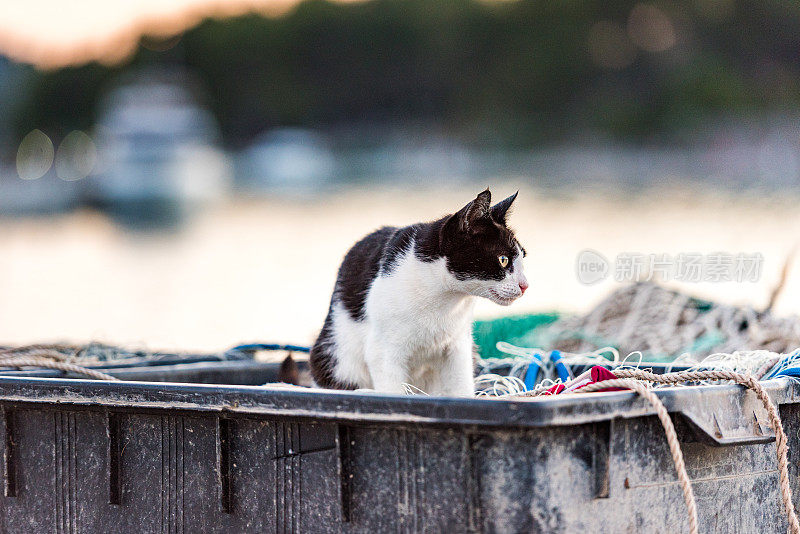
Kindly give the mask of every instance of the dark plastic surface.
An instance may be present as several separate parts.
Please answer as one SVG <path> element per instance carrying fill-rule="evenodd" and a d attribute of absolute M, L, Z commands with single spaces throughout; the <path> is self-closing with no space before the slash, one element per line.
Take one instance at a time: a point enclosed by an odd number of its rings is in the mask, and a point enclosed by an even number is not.
<path fill-rule="evenodd" d="M 156 382 L 103 382 L 15 375 L 0 377 L 3 491 L 2 532 L 238 533 L 263 532 L 677 532 L 686 530 L 686 512 L 662 430 L 649 404 L 629 391 L 522 401 L 455 399 L 275 389 L 233 383 L 261 384 L 275 379 L 278 365 L 248 361 L 200 362 L 144 368 L 115 368 L 111 372 L 123 379 L 206 382 L 193 384 Z M 785 532 L 779 496 L 774 446 L 763 409 L 753 395 L 734 385 L 665 389 L 658 394 L 675 418 L 699 505 L 702 532 Z M 779 403 L 790 442 L 792 483 L 798 496 L 797 454 L 800 438 L 796 386 L 782 379 L 765 383 L 773 399 Z"/>

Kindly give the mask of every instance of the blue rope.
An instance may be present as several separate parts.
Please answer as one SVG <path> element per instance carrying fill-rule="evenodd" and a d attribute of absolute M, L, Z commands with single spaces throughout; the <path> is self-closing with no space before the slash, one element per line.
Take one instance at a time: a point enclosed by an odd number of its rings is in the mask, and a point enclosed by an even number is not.
<path fill-rule="evenodd" d="M 531 391 L 535 388 L 542 362 L 540 355 L 534 353 L 525 373 L 524 380 L 526 391 Z"/>
<path fill-rule="evenodd" d="M 553 363 L 556 371 L 561 381 L 565 383 L 571 379 L 572 375 L 569 369 L 562 360 L 561 352 L 558 350 L 553 350 L 550 354 L 550 359 Z"/>
<path fill-rule="evenodd" d="M 800 378 L 800 350 L 799 348 L 786 356 L 771 369 L 761 380 L 766 380 L 779 377 L 783 377 Z"/>

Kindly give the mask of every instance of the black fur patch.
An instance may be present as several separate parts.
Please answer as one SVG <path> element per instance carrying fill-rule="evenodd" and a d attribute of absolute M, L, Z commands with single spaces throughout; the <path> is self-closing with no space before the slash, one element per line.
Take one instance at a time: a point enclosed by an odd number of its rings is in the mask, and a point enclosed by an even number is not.
<path fill-rule="evenodd" d="M 419 224 L 397 229 L 387 242 L 384 248 L 383 257 L 380 268 L 380 273 L 385 275 L 391 273 L 399 257 L 410 249 L 416 235 Z"/>
<path fill-rule="evenodd" d="M 334 376 L 333 371 L 336 364 L 336 358 L 333 351 L 332 314 L 332 309 L 330 309 L 322 329 L 315 343 L 312 347 L 310 353 L 309 362 L 312 375 L 315 383 L 320 387 L 328 389 L 337 389 L 350 390 L 357 389 L 356 385 L 351 384 L 338 381 Z"/>
<path fill-rule="evenodd" d="M 363 320 L 365 312 L 364 308 L 367 295 L 371 284 L 377 275 L 384 260 L 384 250 L 388 242 L 398 229 L 391 227 L 383 227 L 365 237 L 354 245 L 346 255 L 339 270 L 333 297 L 333 301 L 337 300 L 343 303 L 344 307 L 355 320 Z"/>
<path fill-rule="evenodd" d="M 460 280 L 475 278 L 485 280 L 501 280 L 506 276 L 506 272 L 513 272 L 515 259 L 519 253 L 517 240 L 512 230 L 505 225 L 494 220 L 490 213 L 467 220 L 466 227 L 464 221 L 470 214 L 462 210 L 446 220 L 441 232 L 441 247 L 440 254 L 446 258 L 448 269 Z M 507 267 L 502 267 L 499 261 L 499 256 L 506 256 L 509 260 Z"/>
<path fill-rule="evenodd" d="M 417 257 L 424 261 L 433 261 L 441 256 L 446 259 L 448 269 L 460 280 L 475 278 L 485 280 L 502 280 L 507 272 L 513 272 L 513 261 L 519 253 L 517 246 L 521 248 L 512 230 L 506 226 L 506 215 L 517 194 L 515 194 L 494 206 L 490 207 L 491 196 L 488 190 L 481 193 L 478 197 L 456 213 L 427 225 L 418 232 L 419 236 L 416 247 Z M 501 254 L 509 258 L 508 265 L 504 268 L 499 264 Z"/>

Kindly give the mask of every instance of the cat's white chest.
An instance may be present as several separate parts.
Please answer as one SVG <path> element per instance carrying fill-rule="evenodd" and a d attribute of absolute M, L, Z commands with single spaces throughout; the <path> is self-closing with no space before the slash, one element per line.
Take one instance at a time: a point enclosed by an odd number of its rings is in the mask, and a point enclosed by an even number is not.
<path fill-rule="evenodd" d="M 427 354 L 434 356 L 465 336 L 470 336 L 474 301 L 473 297 L 447 291 L 450 276 L 442 260 L 435 262 L 423 262 L 415 258 L 413 253 L 407 253 L 390 275 L 377 277 L 371 287 L 366 303 L 367 321 L 372 323 L 385 333 L 389 333 L 394 343 L 400 343 L 408 349 L 409 355 Z"/>
<path fill-rule="evenodd" d="M 403 391 L 397 387 L 407 383 L 433 395 L 471 395 L 473 390 L 472 373 L 472 317 L 474 297 L 449 290 L 452 282 L 443 261 L 423 262 L 414 257 L 413 252 L 408 252 L 398 263 L 389 275 L 378 276 L 373 282 L 366 300 L 365 326 L 368 332 L 364 352 L 366 367 L 372 370 L 370 376 L 372 387 L 385 391 Z"/>
<path fill-rule="evenodd" d="M 354 320 L 340 303 L 333 306 L 333 338 L 337 359 L 333 372 L 337 380 L 387 392 L 402 393 L 404 384 L 410 384 L 434 395 L 471 395 L 473 391 L 472 366 L 472 317 L 474 297 L 450 290 L 455 282 L 443 261 L 422 262 L 410 251 L 399 259 L 390 274 L 379 274 L 371 284 L 366 298 L 364 319 Z"/>

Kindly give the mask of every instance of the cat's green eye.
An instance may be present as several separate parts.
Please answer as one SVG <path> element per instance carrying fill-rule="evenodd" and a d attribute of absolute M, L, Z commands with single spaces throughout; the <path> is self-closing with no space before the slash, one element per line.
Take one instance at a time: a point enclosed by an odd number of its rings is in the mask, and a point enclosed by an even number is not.
<path fill-rule="evenodd" d="M 500 255 L 498 258 L 500 264 L 502 268 L 505 268 L 508 264 L 509 260 L 507 256 L 503 255 Z"/>

